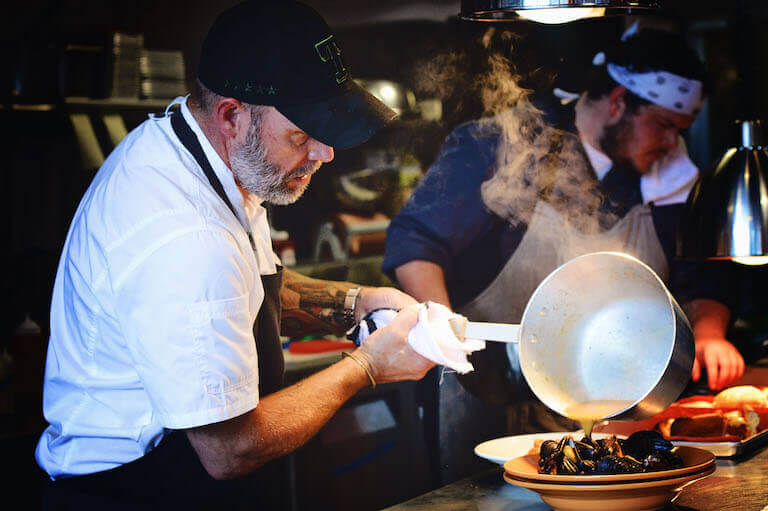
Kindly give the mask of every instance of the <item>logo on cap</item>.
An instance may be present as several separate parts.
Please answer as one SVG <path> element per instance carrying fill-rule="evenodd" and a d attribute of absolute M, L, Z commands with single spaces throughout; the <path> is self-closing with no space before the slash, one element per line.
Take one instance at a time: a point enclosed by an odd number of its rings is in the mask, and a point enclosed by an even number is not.
<path fill-rule="evenodd" d="M 349 78 L 349 73 L 341 58 L 341 50 L 333 39 L 333 34 L 314 44 L 315 49 L 323 63 L 331 62 L 333 64 L 335 72 L 335 77 L 337 84 L 341 84 Z"/>

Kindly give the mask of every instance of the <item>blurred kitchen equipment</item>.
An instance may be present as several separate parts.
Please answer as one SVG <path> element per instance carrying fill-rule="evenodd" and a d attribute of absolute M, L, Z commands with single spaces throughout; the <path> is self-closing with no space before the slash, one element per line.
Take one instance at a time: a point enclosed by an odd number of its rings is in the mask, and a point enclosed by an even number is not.
<path fill-rule="evenodd" d="M 140 58 L 142 54 L 144 42 L 144 34 L 130 34 L 115 32 L 112 37 L 109 49 L 111 53 L 110 82 L 108 97 L 126 99 L 138 99 L 140 90 Z"/>
<path fill-rule="evenodd" d="M 519 330 L 519 359 L 523 375 L 534 394 L 547 406 L 561 415 L 568 416 L 565 410 L 576 405 L 599 401 L 622 402 L 622 406 L 602 415 L 620 420 L 641 419 L 658 413 L 679 397 L 690 377 L 694 356 L 694 337 L 688 320 L 659 277 L 646 265 L 632 256 L 615 252 L 596 252 L 572 259 L 559 267 L 540 283 L 529 300 L 519 326 L 486 324 L 468 324 L 467 338 L 486 330 L 479 338 L 508 341 L 514 329 Z M 511 343 L 506 349 L 516 349 Z"/>
<path fill-rule="evenodd" d="M 378 79 L 354 79 L 358 84 L 397 113 L 401 115 L 415 111 L 417 107 L 416 99 L 414 93 L 400 84 L 394 81 Z"/>
<path fill-rule="evenodd" d="M 461 19 L 480 21 L 507 21 L 523 18 L 542 23 L 564 23 L 580 19 L 610 15 L 621 14 L 627 15 L 632 14 L 652 13 L 660 8 L 659 0 L 462 0 L 460 15 Z"/>
<path fill-rule="evenodd" d="M 373 252 L 383 252 L 386 236 L 386 230 L 390 222 L 389 218 L 381 213 L 364 216 L 346 213 L 336 213 L 332 219 L 321 224 L 317 234 L 314 249 L 314 261 L 318 262 L 329 258 L 334 261 L 343 262 L 354 256 L 368 255 Z"/>
<path fill-rule="evenodd" d="M 373 169 L 367 168 L 336 176 L 332 181 L 333 191 L 340 210 L 361 213 L 370 213 L 380 210 L 389 188 L 396 185 L 398 178 L 397 172 L 392 168 Z"/>
<path fill-rule="evenodd" d="M 181 50 L 154 50 L 146 49 L 141 52 L 140 61 L 141 91 L 140 96 L 147 99 L 162 99 L 172 98 L 186 94 L 185 73 L 183 54 Z"/>
<path fill-rule="evenodd" d="M 763 122 L 758 120 L 738 121 L 734 126 L 734 144 L 727 149 L 716 164 L 713 172 L 701 176 L 689 196 L 677 246 L 678 256 L 688 259 L 729 259 L 746 264 L 768 264 L 768 146 Z"/>

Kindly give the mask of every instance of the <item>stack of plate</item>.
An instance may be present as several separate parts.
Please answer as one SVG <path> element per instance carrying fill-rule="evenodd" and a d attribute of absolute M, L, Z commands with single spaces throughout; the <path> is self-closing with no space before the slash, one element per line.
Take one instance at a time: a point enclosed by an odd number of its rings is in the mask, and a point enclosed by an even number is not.
<path fill-rule="evenodd" d="M 180 50 L 148 50 L 143 50 L 140 60 L 141 88 L 141 97 L 148 99 L 167 99 L 186 94 L 185 73 L 185 68 L 183 54 Z"/>
<path fill-rule="evenodd" d="M 143 49 L 144 39 L 143 34 L 113 33 L 111 44 L 111 85 L 109 97 L 114 98 L 127 98 L 134 99 L 139 97 L 140 79 L 140 71 L 139 66 L 140 56 Z"/>
<path fill-rule="evenodd" d="M 538 473 L 538 455 L 528 455 L 511 459 L 504 464 L 504 478 L 508 483 L 526 488 L 537 492 L 543 501 L 556 510 L 565 511 L 610 510 L 621 511 L 658 509 L 676 497 L 683 486 L 709 475 L 715 471 L 715 456 L 708 451 L 691 447 L 679 447 L 677 451 L 684 463 L 683 468 L 663 471 L 631 474 L 601 475 L 554 475 Z"/>

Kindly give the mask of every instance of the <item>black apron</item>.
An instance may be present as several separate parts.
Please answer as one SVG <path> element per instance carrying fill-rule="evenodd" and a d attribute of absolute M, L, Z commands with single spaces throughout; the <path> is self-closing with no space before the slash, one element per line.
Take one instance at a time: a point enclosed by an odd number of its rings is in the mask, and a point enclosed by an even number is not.
<path fill-rule="evenodd" d="M 47 479 L 42 496 L 42 510 L 82 510 L 186 509 L 227 509 L 270 510 L 289 509 L 291 500 L 287 458 L 274 460 L 251 474 L 234 480 L 215 481 L 205 470 L 183 431 L 170 431 L 161 441 L 159 445 L 141 458 L 107 471 L 67 478 L 52 482 Z M 284 361 L 280 339 L 280 290 L 282 282 L 282 266 L 276 274 L 261 276 L 265 296 L 253 328 L 258 351 L 259 395 L 264 396 L 280 389 L 283 385 Z M 180 111 L 171 114 L 172 128 L 182 143 L 196 159 L 214 189 L 237 217 L 234 209 L 212 168 L 197 138 L 182 116 Z M 253 248 L 252 236 L 249 230 L 248 235 Z"/>

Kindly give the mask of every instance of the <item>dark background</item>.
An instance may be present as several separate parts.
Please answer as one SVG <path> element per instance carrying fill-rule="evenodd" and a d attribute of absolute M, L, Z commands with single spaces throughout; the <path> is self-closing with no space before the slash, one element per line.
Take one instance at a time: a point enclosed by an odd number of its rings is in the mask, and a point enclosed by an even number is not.
<path fill-rule="evenodd" d="M 307 0 L 324 15 L 335 32 L 345 60 L 354 77 L 395 80 L 414 92 L 417 99 L 439 98 L 443 104 L 442 120 L 426 122 L 408 114 L 358 149 L 337 152 L 336 160 L 316 175 L 307 194 L 293 206 L 270 211 L 275 227 L 288 230 L 296 241 L 299 261 L 309 259 L 314 228 L 339 207 L 331 195 L 330 177 L 363 168 L 364 151 L 379 147 L 415 156 L 423 170 L 428 168 L 446 134 L 457 124 L 483 115 L 477 89 L 478 77 L 489 69 L 488 55 L 497 51 L 510 59 L 523 85 L 544 96 L 555 86 L 578 92 L 593 55 L 619 36 L 632 20 L 640 19 L 642 25 L 663 27 L 683 32 L 708 65 L 712 86 L 708 104 L 686 136 L 691 157 L 705 172 L 729 142 L 729 128 L 735 119 L 768 119 L 768 3 L 763 0 L 666 0 L 661 14 L 633 18 L 615 17 L 552 26 L 520 22 L 489 24 L 458 20 L 459 2 L 438 0 Z M 201 39 L 217 13 L 237 2 L 230 0 L 153 1 L 149 0 L 28 0 L 7 5 L 0 21 L 0 119 L 3 134 L 0 152 L 3 221 L 2 290 L 7 300 L 0 319 L 0 355 L 10 347 L 14 332 L 27 315 L 40 326 L 43 345 L 47 336 L 50 296 L 59 256 L 74 210 L 96 169 L 87 167 L 77 147 L 69 118 L 72 108 L 61 101 L 66 86 L 59 75 L 62 52 L 69 45 L 103 45 L 111 33 L 143 34 L 145 48 L 183 50 L 188 84 L 193 83 Z M 734 283 L 734 306 L 753 315 L 765 317 L 763 296 L 768 269 L 740 270 L 743 276 Z M 112 107 L 122 114 L 129 130 L 158 108 Z M 103 144 L 105 133 L 96 132 Z M 29 106 L 49 105 L 42 110 Z"/>
<path fill-rule="evenodd" d="M 446 134 L 457 124 L 482 114 L 474 85 L 478 75 L 488 69 L 487 55 L 494 50 L 508 55 L 524 85 L 545 93 L 554 85 L 576 92 L 592 56 L 624 30 L 630 18 L 618 17 L 560 25 L 541 25 L 524 22 L 489 24 L 458 20 L 459 2 L 435 0 L 381 2 L 316 0 L 308 2 L 323 13 L 336 33 L 354 77 L 381 78 L 397 81 L 416 93 L 417 98 L 438 97 L 443 101 L 443 121 L 428 123 L 406 118 L 370 141 L 365 147 L 386 146 L 414 154 L 426 169 Z M 1 117 L 4 126 L 2 172 L 7 247 L 3 254 L 4 290 L 10 300 L 0 321 L 0 347 L 27 313 L 46 329 L 49 298 L 58 257 L 73 211 L 94 170 L 82 168 L 64 107 L 42 112 L 3 109 Z M 89 0 L 31 0 L 15 3 L 0 22 L 2 56 L 0 102 L 57 104 L 60 99 L 57 60 L 66 44 L 101 44 L 111 32 L 143 33 L 145 48 L 183 50 L 188 84 L 193 82 L 200 42 L 216 13 L 237 2 L 229 0 L 209 1 Z M 641 23 L 683 31 L 708 64 L 713 86 L 708 106 L 687 135 L 691 157 L 704 170 L 728 143 L 728 128 L 733 120 L 748 117 L 765 119 L 768 108 L 768 65 L 768 38 L 764 29 L 768 13 L 768 2 L 754 0 L 726 2 L 679 0 L 665 2 L 663 14 L 641 18 Z M 315 177 L 308 193 L 294 207 L 275 209 L 272 220 L 277 227 L 289 230 L 298 243 L 299 260 L 308 258 L 311 219 L 319 219 L 334 210 L 334 202 L 322 200 L 329 190 L 323 180 L 334 173 L 359 169 L 362 151 L 338 151 L 336 160 Z M 437 84 L 424 72 L 425 62 L 450 64 L 451 79 Z M 145 118 L 147 111 L 134 109 L 122 112 L 129 129 Z M 487 49 L 479 42 L 490 28 L 494 31 Z M 22 77 L 21 95 L 10 95 Z M 506 30 L 514 34 L 512 41 L 501 36 Z"/>

